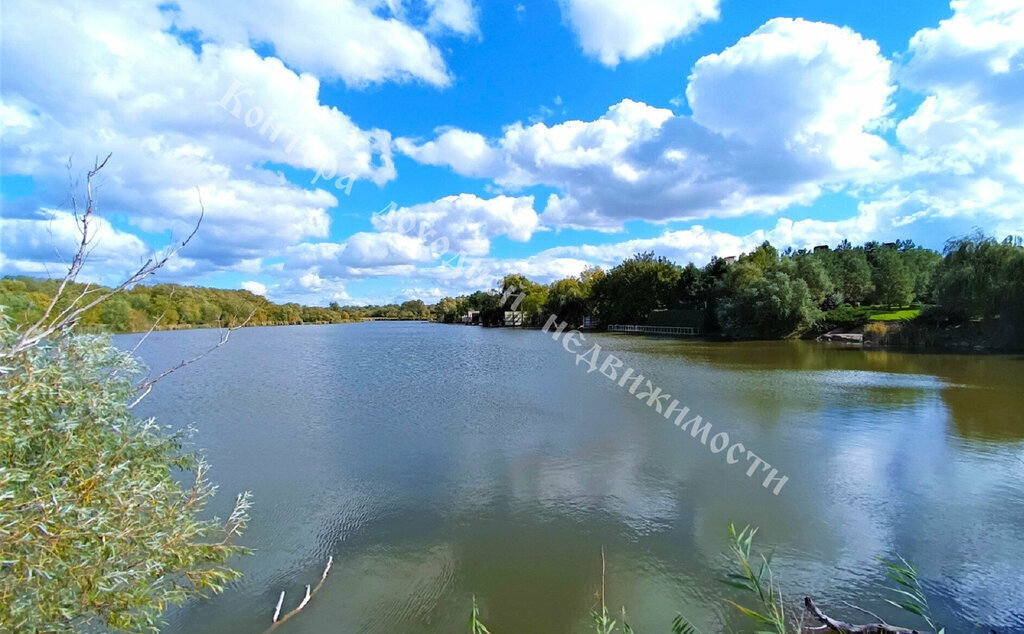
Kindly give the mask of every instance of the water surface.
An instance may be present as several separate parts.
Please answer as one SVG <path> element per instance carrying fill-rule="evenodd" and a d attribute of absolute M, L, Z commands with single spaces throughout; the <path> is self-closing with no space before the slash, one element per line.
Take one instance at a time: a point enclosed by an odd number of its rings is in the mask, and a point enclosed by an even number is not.
<path fill-rule="evenodd" d="M 610 335 L 587 335 L 632 367 L 790 477 L 778 497 L 694 439 L 598 372 L 591 373 L 545 333 L 416 323 L 360 324 L 242 329 L 225 346 L 163 381 L 139 409 L 167 425 L 196 425 L 194 440 L 213 464 L 211 476 L 222 488 L 211 508 L 225 516 L 237 491 L 252 490 L 255 504 L 243 543 L 256 551 L 236 563 L 245 576 L 221 595 L 170 612 L 167 632 L 260 632 L 268 625 L 279 592 L 286 589 L 285 611 L 299 602 L 306 583 L 316 583 L 329 554 L 336 561 L 330 577 L 311 605 L 279 632 L 451 633 L 464 631 L 473 594 L 494 634 L 571 634 L 583 631 L 600 587 L 601 548 L 607 553 L 607 598 L 613 610 L 624 606 L 639 633 L 665 632 L 678 611 L 710 632 L 747 627 L 721 599 L 740 597 L 716 580 L 730 569 L 725 551 L 729 523 L 758 525 L 760 546 L 775 553 L 775 572 L 788 596 L 798 601 L 807 593 L 846 620 L 864 621 L 841 602 L 857 603 L 890 620 L 918 626 L 884 603 L 886 580 L 877 560 L 901 555 L 919 566 L 935 615 L 952 632 L 1024 632 L 1024 358 L 1016 356 L 917 355 L 801 342 L 717 343 Z M 154 332 L 138 352 L 157 371 L 217 342 L 216 331 Z"/>

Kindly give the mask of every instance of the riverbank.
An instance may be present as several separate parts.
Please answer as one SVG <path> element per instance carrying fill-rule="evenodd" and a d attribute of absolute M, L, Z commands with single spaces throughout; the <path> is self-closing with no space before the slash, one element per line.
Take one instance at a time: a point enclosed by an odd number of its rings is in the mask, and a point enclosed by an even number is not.
<path fill-rule="evenodd" d="M 64 289 L 64 298 L 55 302 L 52 297 L 61 290 L 61 280 L 18 276 L 0 278 L 0 307 L 15 327 L 36 323 L 65 309 L 69 298 L 91 296 L 94 303 L 80 314 L 76 326 L 80 331 L 122 333 L 146 332 L 152 329 L 161 330 L 231 327 L 243 324 L 256 326 L 348 323 L 366 320 L 400 320 L 413 321 L 429 318 L 431 312 L 421 300 L 410 300 L 402 303 L 373 306 L 341 306 L 336 302 L 330 302 L 328 306 L 306 306 L 291 302 L 278 304 L 247 290 L 222 289 L 172 284 L 136 285 L 127 290 L 115 292 L 113 288 L 70 282 Z"/>
<path fill-rule="evenodd" d="M 998 324 L 990 324 L 980 321 L 968 322 L 960 324 L 939 324 L 923 319 L 894 322 L 871 322 L 864 327 L 864 345 L 868 347 L 947 352 L 1011 353 L 1024 351 L 1024 346 L 1012 329 L 1004 329 Z"/>
<path fill-rule="evenodd" d="M 139 334 L 151 331 L 177 331 L 225 329 L 232 328 L 272 327 L 287 326 L 321 325 L 338 324 L 361 323 L 364 320 L 349 320 L 347 321 L 330 322 L 324 321 L 320 322 L 280 323 L 249 323 L 241 324 L 237 323 L 229 324 L 179 324 L 124 330 L 116 330 L 104 325 L 85 325 L 78 328 L 80 332 L 87 334 L 108 334 L 112 335 L 129 334 Z"/>
<path fill-rule="evenodd" d="M 272 327 L 293 326 L 330 325 L 383 322 L 423 323 L 440 323 L 421 319 L 365 319 L 351 320 L 339 321 L 324 321 L 289 323 L 261 323 L 229 324 L 179 324 L 132 330 L 116 331 L 104 326 L 89 325 L 79 327 L 80 331 L 87 334 L 110 334 L 114 335 L 129 334 L 138 334 L 153 331 L 177 331 L 223 329 L 234 328 Z"/>
<path fill-rule="evenodd" d="M 872 349 L 887 349 L 911 352 L 946 352 L 972 354 L 977 353 L 1012 353 L 1024 351 L 1024 347 L 1015 344 L 996 328 L 986 327 L 979 323 L 960 325 L 937 326 L 926 322 L 923 318 L 907 320 L 889 320 L 871 321 L 860 325 L 836 328 L 823 333 L 809 329 L 791 336 L 772 339 L 732 339 L 721 333 L 684 334 L 662 329 L 641 330 L 639 326 L 635 329 L 607 330 L 600 328 L 576 328 L 583 333 L 603 333 L 615 335 L 723 343 L 746 341 L 770 342 L 775 341 L 802 340 L 862 347 Z M 444 325 L 490 328 L 510 328 L 518 330 L 543 330 L 543 326 L 484 326 L 477 324 L 462 324 L 454 323 Z"/>

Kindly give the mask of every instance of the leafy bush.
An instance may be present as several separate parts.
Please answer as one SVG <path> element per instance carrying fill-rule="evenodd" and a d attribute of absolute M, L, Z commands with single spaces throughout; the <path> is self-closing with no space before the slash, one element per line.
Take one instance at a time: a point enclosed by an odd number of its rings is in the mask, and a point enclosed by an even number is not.
<path fill-rule="evenodd" d="M 869 318 L 875 311 L 872 307 L 856 307 L 844 305 L 837 308 L 823 312 L 815 325 L 815 329 L 823 332 L 837 328 L 854 328 L 865 324 Z"/>
<path fill-rule="evenodd" d="M 241 550 L 229 541 L 245 527 L 248 495 L 240 496 L 227 523 L 198 518 L 215 489 L 204 478 L 206 467 L 197 457 L 182 452 L 182 434 L 169 434 L 152 421 L 134 418 L 127 404 L 136 394 L 131 380 L 139 368 L 131 356 L 114 348 L 107 338 L 63 333 L 16 351 L 17 334 L 0 312 L 0 544 L 0 630 L 12 632 L 68 632 L 102 628 L 133 630 L 155 628 L 164 607 L 196 594 L 218 591 L 238 574 L 223 564 Z M 176 470 L 194 471 L 194 486 L 185 489 L 175 480 Z"/>

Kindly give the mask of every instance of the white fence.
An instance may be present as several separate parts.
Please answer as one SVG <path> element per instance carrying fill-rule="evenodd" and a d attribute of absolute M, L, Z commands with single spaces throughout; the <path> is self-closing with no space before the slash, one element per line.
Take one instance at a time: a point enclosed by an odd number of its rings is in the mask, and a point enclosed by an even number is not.
<path fill-rule="evenodd" d="M 631 325 L 613 324 L 608 326 L 608 331 L 632 333 L 674 335 L 681 336 L 696 336 L 700 334 L 699 329 L 692 327 L 654 326 L 642 325 Z"/>

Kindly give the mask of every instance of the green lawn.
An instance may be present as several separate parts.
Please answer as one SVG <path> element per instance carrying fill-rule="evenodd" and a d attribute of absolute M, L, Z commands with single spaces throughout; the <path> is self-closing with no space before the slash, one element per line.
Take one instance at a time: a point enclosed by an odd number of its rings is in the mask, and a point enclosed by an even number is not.
<path fill-rule="evenodd" d="M 920 309 L 905 309 L 893 312 L 872 314 L 868 319 L 872 321 L 896 321 L 913 319 L 920 315 L 921 311 Z"/>

